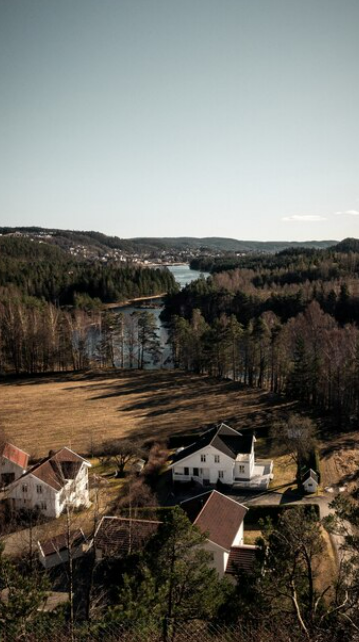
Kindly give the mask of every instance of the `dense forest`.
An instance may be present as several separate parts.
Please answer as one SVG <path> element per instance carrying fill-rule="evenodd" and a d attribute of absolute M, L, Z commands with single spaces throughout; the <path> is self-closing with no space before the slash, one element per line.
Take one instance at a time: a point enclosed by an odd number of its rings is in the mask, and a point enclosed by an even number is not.
<path fill-rule="evenodd" d="M 213 265 L 211 277 L 193 282 L 180 292 L 167 297 L 165 314 L 171 325 L 171 346 L 175 365 L 193 371 L 229 376 L 251 386 L 265 387 L 275 392 L 283 393 L 333 415 L 338 426 L 349 427 L 359 419 L 359 264 L 358 241 L 349 239 L 333 248 L 325 250 L 288 249 L 276 255 L 240 257 L 230 270 L 227 264 L 218 262 Z M 208 262 L 201 267 L 209 268 Z"/>
<path fill-rule="evenodd" d="M 115 302 L 137 297 L 158 294 L 176 289 L 176 285 L 172 274 L 166 269 L 154 269 L 113 263 L 107 264 L 96 261 L 77 261 L 71 258 L 60 248 L 43 243 L 38 243 L 26 238 L 2 237 L 0 241 L 0 287 L 4 295 L 9 288 L 15 288 L 20 295 L 34 297 L 62 306 L 76 304 L 76 295 L 84 295 L 91 298 L 96 298 L 103 302 Z"/>

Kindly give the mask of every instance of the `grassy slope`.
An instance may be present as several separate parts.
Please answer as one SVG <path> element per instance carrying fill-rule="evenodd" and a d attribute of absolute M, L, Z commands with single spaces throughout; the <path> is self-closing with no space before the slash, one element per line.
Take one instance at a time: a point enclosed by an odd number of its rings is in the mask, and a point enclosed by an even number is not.
<path fill-rule="evenodd" d="M 195 376 L 173 371 L 126 371 L 119 374 L 79 375 L 62 375 L 12 380 L 0 383 L 1 404 L 0 409 L 0 426 L 5 430 L 7 438 L 36 457 L 45 455 L 49 449 L 69 445 L 83 454 L 90 452 L 91 442 L 96 443 L 105 438 L 135 435 L 139 440 L 167 438 L 171 435 L 202 429 L 211 424 L 224 421 L 237 428 L 265 428 L 279 412 L 285 410 L 285 403 L 262 391 L 247 389 L 231 382 L 221 381 L 205 376 Z"/>

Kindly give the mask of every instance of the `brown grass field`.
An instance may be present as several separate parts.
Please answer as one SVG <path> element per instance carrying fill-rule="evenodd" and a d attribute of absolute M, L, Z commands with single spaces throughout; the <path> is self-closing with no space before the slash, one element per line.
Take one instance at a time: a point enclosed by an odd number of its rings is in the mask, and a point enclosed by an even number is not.
<path fill-rule="evenodd" d="M 55 449 L 66 444 L 83 454 L 91 453 L 91 445 L 109 438 L 133 436 L 140 441 L 166 439 L 172 435 L 202 430 L 210 425 L 223 421 L 238 429 L 250 428 L 259 430 L 265 428 L 282 413 L 290 409 L 289 404 L 264 391 L 250 389 L 233 382 L 175 371 L 138 371 L 134 370 L 99 374 L 64 374 L 3 380 L 0 385 L 0 426 L 8 439 L 35 457 L 45 456 L 49 449 Z"/>

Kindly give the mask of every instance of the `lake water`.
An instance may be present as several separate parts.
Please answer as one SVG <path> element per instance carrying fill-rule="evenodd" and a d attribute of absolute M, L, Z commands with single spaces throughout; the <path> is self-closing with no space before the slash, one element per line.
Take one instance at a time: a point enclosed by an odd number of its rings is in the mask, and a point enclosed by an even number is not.
<path fill-rule="evenodd" d="M 147 369 L 156 367 L 160 368 L 172 366 L 168 362 L 170 354 L 169 346 L 167 345 L 168 337 L 168 330 L 160 318 L 160 315 L 163 309 L 162 299 L 150 299 L 142 305 L 134 305 L 120 306 L 112 311 L 115 312 L 122 312 L 127 315 L 131 315 L 134 311 L 150 311 L 154 316 L 157 323 L 157 333 L 160 339 L 162 350 L 162 357 L 160 362 L 157 366 L 153 366 L 149 362 L 146 366 Z M 201 273 L 198 271 L 190 269 L 189 265 L 183 264 L 185 265 L 174 265 L 168 266 L 168 268 L 181 288 L 185 287 L 189 283 L 199 278 Z M 159 306 L 154 308 L 150 305 L 154 303 L 154 301 Z M 209 276 L 209 273 L 202 273 L 205 277 Z"/>

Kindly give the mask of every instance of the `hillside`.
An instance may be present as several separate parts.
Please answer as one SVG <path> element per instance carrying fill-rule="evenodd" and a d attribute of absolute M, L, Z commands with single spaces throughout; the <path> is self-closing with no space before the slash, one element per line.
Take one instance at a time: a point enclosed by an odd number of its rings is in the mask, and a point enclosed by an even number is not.
<path fill-rule="evenodd" d="M 292 241 L 270 241 L 266 242 L 254 241 L 246 241 L 228 238 L 216 237 L 141 237 L 129 239 L 125 239 L 92 231 L 76 231 L 34 227 L 0 227 L 0 234 L 4 236 L 15 235 L 21 238 L 23 236 L 35 239 L 45 244 L 55 245 L 76 256 L 76 248 L 82 248 L 81 257 L 85 249 L 87 254 L 94 258 L 102 256 L 112 250 L 132 254 L 156 254 L 172 250 L 180 252 L 189 251 L 204 251 L 230 253 L 236 252 L 241 253 L 259 252 L 264 253 L 274 253 L 289 247 L 326 248 L 335 245 L 337 241 L 330 240 L 298 242 Z"/>

